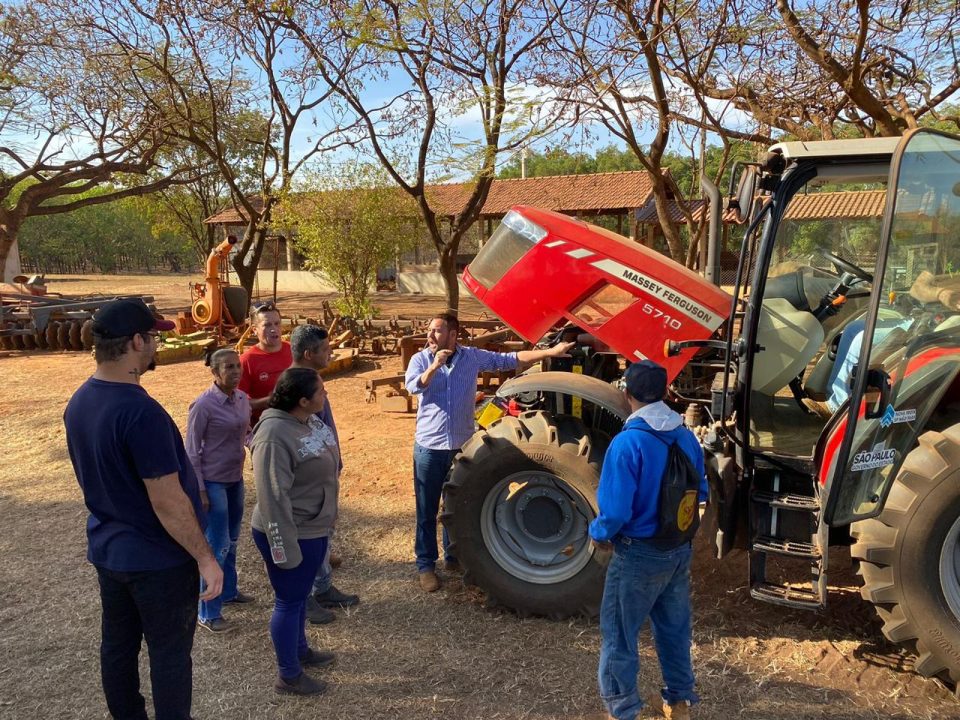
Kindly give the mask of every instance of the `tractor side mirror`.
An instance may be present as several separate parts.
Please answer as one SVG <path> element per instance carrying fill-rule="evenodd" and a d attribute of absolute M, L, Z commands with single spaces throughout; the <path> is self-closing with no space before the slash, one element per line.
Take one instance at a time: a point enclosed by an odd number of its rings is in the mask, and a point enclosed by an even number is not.
<path fill-rule="evenodd" d="M 758 183 L 758 169 L 754 166 L 746 166 L 741 173 L 736 194 L 730 201 L 729 208 L 735 211 L 735 220 L 741 224 L 747 223 L 753 218 L 753 210 Z"/>

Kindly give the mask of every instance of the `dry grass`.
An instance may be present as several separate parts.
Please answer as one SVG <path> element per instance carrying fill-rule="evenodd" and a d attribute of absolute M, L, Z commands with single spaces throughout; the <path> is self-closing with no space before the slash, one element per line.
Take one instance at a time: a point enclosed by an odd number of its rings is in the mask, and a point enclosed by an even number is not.
<path fill-rule="evenodd" d="M 230 606 L 226 613 L 240 628 L 224 638 L 198 630 L 194 653 L 196 718 L 444 718 L 448 720 L 578 718 L 600 710 L 595 681 L 599 634 L 595 623 L 579 621 L 556 623 L 485 610 L 481 594 L 450 577 L 440 592 L 426 596 L 417 589 L 412 561 L 414 515 L 410 465 L 413 424 L 411 416 L 384 414 L 363 402 L 365 378 L 398 371 L 399 362 L 394 358 L 365 358 L 357 371 L 327 381 L 344 445 L 342 516 L 336 544 L 346 561 L 334 578 L 339 588 L 361 594 L 362 603 L 329 626 L 309 630 L 317 646 L 339 652 L 339 662 L 322 676 L 332 683 L 329 694 L 313 700 L 280 698 L 271 691 L 274 664 L 267 630 L 271 592 L 245 526 L 239 556 L 242 588 L 258 600 L 253 606 Z M 0 718 L 102 718 L 106 713 L 98 673 L 99 605 L 94 571 L 85 561 L 84 507 L 67 458 L 60 417 L 69 396 L 94 368 L 90 359 L 79 353 L 16 354 L 0 359 L 5 382 L 0 394 L 0 423 L 5 453 L 0 469 L 0 550 L 4 559 L 0 573 Z M 858 599 L 850 574 L 840 577 L 826 616 L 786 611 L 750 601 L 745 590 L 745 563 L 740 557 L 715 565 L 702 545 L 695 566 L 695 660 L 702 697 L 698 718 L 960 718 L 960 707 L 943 688 L 890 666 L 903 658 L 879 641 L 871 612 Z M 188 403 L 206 385 L 208 376 L 199 361 L 158 368 L 144 383 L 184 428 Z M 641 686 L 650 692 L 659 680 L 648 636 L 644 635 Z M 424 316 L 439 304 L 436 298 L 413 298 Z M 166 282 L 185 289 L 183 277 Z"/>

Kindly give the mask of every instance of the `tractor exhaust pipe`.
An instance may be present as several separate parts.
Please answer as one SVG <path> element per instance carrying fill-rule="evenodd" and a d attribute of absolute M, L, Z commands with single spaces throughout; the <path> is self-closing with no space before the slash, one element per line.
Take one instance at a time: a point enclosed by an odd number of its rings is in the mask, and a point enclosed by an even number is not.
<path fill-rule="evenodd" d="M 708 230 L 707 253 L 705 272 L 705 279 L 719 287 L 720 283 L 720 246 L 722 235 L 721 221 L 722 213 L 721 195 L 719 189 L 706 175 L 702 174 L 700 179 L 701 187 L 708 199 L 709 214 L 708 219 Z"/>

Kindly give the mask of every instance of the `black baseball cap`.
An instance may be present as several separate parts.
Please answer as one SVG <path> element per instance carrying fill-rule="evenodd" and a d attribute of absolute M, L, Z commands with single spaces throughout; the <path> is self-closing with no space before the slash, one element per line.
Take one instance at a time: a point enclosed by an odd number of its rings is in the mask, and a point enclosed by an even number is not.
<path fill-rule="evenodd" d="M 667 373 L 665 368 L 653 361 L 646 359 L 630 365 L 625 372 L 624 377 L 626 389 L 637 401 L 645 403 L 657 402 L 664 398 L 667 386 Z"/>
<path fill-rule="evenodd" d="M 161 331 L 173 330 L 175 326 L 174 322 L 158 318 L 140 298 L 128 298 L 111 301 L 102 306 L 93 317 L 93 332 L 95 336 L 110 339 L 129 337 L 152 330 Z"/>

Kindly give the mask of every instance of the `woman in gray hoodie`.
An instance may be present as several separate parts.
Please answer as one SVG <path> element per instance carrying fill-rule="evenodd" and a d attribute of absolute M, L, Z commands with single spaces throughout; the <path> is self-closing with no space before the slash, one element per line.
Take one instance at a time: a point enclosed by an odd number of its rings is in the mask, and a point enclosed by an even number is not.
<path fill-rule="evenodd" d="M 303 673 L 303 667 L 323 667 L 334 662 L 334 654 L 310 649 L 305 634 L 306 602 L 337 516 L 338 477 L 338 450 L 334 433 L 314 415 L 325 406 L 326 394 L 322 381 L 313 369 L 289 368 L 279 377 L 269 404 L 256 425 L 251 443 L 257 499 L 252 517 L 253 539 L 263 557 L 271 584 L 275 592 L 275 605 L 270 624 L 270 631 L 277 657 L 278 671 L 275 689 L 278 693 L 309 695 L 323 693 L 327 684 Z"/>

